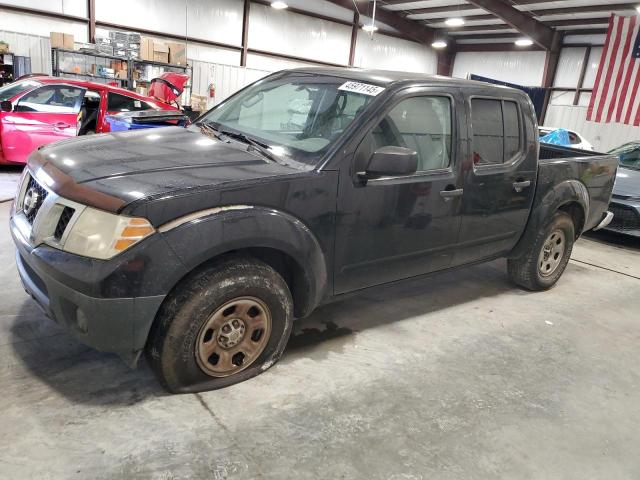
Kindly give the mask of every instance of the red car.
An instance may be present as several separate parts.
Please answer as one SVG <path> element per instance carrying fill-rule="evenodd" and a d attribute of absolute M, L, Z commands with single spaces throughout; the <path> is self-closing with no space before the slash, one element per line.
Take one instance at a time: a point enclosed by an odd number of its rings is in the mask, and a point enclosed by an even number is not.
<path fill-rule="evenodd" d="M 162 101 L 113 86 L 85 81 L 53 77 L 36 76 L 17 81 L 0 88 L 0 164 L 24 164 L 31 153 L 40 146 L 66 138 L 74 136 L 108 132 L 110 128 L 105 116 L 122 112 L 148 110 L 178 110 L 178 108 Z M 172 100 L 170 95 L 167 102 Z"/>

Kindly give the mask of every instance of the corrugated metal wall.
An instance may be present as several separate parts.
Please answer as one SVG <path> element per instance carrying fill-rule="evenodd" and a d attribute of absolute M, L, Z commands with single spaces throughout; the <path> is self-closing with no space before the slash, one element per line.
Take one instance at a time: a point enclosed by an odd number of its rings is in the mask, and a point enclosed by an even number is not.
<path fill-rule="evenodd" d="M 607 151 L 627 142 L 640 140 L 640 128 L 622 124 L 614 123 L 605 124 L 586 121 L 587 106 L 549 105 L 546 118 L 544 122 L 545 126 L 560 127 L 578 132 L 586 138 L 593 146 L 596 151 Z"/>
<path fill-rule="evenodd" d="M 215 101 L 210 102 L 210 107 L 221 102 L 237 91 L 249 84 L 271 73 L 270 71 L 253 69 L 223 64 L 216 64 L 191 60 L 189 62 L 192 66 L 192 89 L 193 93 L 201 95 L 207 95 L 208 87 L 211 78 L 216 88 Z"/>
<path fill-rule="evenodd" d="M 51 61 L 51 49 L 49 37 L 44 37 L 2 30 L 0 30 L 0 38 L 9 44 L 11 52 L 20 56 L 27 56 L 31 58 L 32 73 L 42 73 L 51 74 L 52 70 Z"/>

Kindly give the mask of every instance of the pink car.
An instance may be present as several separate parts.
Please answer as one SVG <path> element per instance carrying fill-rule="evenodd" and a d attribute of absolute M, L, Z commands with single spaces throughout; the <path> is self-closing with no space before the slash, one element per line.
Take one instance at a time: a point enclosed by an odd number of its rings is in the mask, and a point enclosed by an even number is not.
<path fill-rule="evenodd" d="M 103 84 L 55 77 L 36 76 L 17 81 L 0 88 L 0 164 L 24 164 L 31 153 L 43 145 L 74 136 L 109 132 L 109 126 L 105 116 L 124 112 L 147 110 L 178 110 L 178 108 L 156 98 L 147 97 L 127 90 Z M 171 95 L 165 102 L 173 101 L 177 97 Z"/>

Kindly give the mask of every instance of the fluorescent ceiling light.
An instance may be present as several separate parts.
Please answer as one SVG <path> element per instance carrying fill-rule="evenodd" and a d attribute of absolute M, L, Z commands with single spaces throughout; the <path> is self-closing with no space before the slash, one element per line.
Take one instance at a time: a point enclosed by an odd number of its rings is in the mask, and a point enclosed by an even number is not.
<path fill-rule="evenodd" d="M 374 25 L 370 24 L 366 24 L 368 25 L 364 25 L 362 28 L 365 32 L 372 33 L 378 30 L 378 27 Z"/>
<path fill-rule="evenodd" d="M 446 41 L 440 40 L 436 41 L 434 41 L 431 45 L 433 48 L 440 49 L 448 47 Z"/>
<path fill-rule="evenodd" d="M 526 46 L 530 46 L 533 45 L 533 41 L 530 39 L 526 38 L 522 38 L 515 41 L 515 44 L 518 46 L 522 46 L 522 47 Z"/>
<path fill-rule="evenodd" d="M 640 5 L 636 7 L 636 9 L 640 14 Z"/>
<path fill-rule="evenodd" d="M 465 23 L 464 19 L 459 17 L 457 18 L 448 18 L 445 22 L 446 25 L 454 27 L 464 25 Z"/>
<path fill-rule="evenodd" d="M 271 3 L 271 7 L 272 7 L 279 10 L 288 8 L 288 6 L 285 2 L 281 1 L 274 1 Z"/>

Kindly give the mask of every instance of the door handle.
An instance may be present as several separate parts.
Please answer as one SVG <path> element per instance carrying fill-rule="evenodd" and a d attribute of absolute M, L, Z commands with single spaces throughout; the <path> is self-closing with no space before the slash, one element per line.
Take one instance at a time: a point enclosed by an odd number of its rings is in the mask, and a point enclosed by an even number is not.
<path fill-rule="evenodd" d="M 54 124 L 54 127 L 58 129 L 65 129 L 70 127 L 71 126 L 67 123 L 63 122 L 58 122 Z"/>
<path fill-rule="evenodd" d="M 515 192 L 519 193 L 523 191 L 524 189 L 529 187 L 531 184 L 531 180 L 526 180 L 528 181 L 517 181 L 512 184 L 515 191 Z"/>
<path fill-rule="evenodd" d="M 453 189 L 447 190 L 448 189 L 439 192 L 442 198 L 446 201 L 454 197 L 458 197 L 463 195 L 463 189 Z"/>

